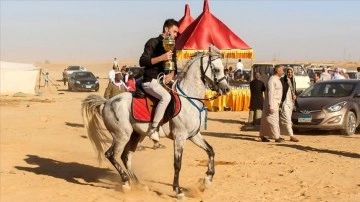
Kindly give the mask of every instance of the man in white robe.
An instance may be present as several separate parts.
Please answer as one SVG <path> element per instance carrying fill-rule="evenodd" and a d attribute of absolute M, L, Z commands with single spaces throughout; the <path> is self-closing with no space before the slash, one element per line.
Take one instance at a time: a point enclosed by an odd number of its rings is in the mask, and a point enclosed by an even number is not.
<path fill-rule="evenodd" d="M 281 82 L 283 86 L 283 92 L 281 109 L 280 114 L 280 134 L 290 136 L 290 141 L 297 142 L 299 141 L 294 135 L 292 127 L 292 122 L 291 118 L 295 100 L 296 100 L 296 84 L 295 79 L 293 75 L 293 68 L 289 67 L 286 70 L 286 75 L 280 79 Z"/>
<path fill-rule="evenodd" d="M 284 72 L 283 68 L 280 64 L 279 66 L 275 66 L 274 70 L 274 74 L 269 78 L 266 88 L 265 99 L 263 107 L 263 111 L 262 115 L 260 128 L 259 139 L 264 142 L 268 142 L 271 141 L 265 137 L 267 136 L 276 140 L 274 142 L 283 142 L 285 139 L 280 138 L 279 115 L 280 106 L 283 90 L 282 84 L 280 79 Z"/>

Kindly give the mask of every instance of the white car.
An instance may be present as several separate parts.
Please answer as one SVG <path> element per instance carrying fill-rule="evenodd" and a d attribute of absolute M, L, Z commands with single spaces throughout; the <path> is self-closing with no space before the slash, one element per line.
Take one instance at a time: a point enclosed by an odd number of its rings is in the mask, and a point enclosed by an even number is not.
<path fill-rule="evenodd" d="M 267 82 L 269 78 L 273 73 L 274 68 L 276 65 L 280 65 L 284 66 L 284 70 L 288 67 L 292 67 L 294 70 L 294 76 L 296 83 L 296 93 L 299 94 L 310 86 L 310 79 L 305 68 L 301 65 L 300 64 L 282 63 L 254 63 L 251 68 L 251 79 L 252 81 L 254 77 L 256 72 L 260 72 L 261 76 L 261 80 L 265 83 Z"/>
<path fill-rule="evenodd" d="M 70 67 L 69 65 L 67 69 L 66 70 L 67 75 L 66 73 L 67 78 L 65 79 L 68 79 L 71 74 L 76 71 L 86 71 L 86 68 L 82 66 L 76 65 L 71 65 Z"/>

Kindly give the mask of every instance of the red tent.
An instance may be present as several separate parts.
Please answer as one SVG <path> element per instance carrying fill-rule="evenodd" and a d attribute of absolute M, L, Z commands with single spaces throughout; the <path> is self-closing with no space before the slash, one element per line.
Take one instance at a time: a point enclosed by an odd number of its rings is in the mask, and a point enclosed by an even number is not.
<path fill-rule="evenodd" d="M 195 52 L 200 51 L 207 51 L 210 44 L 215 45 L 221 51 L 223 58 L 252 58 L 254 57 L 252 48 L 241 39 L 235 34 L 222 22 L 209 12 L 209 8 L 208 1 L 204 0 L 204 6 L 202 14 L 193 21 L 183 32 L 176 40 L 177 58 L 180 59 L 189 59 Z"/>
<path fill-rule="evenodd" d="M 185 7 L 184 15 L 179 21 L 180 26 L 179 27 L 179 33 L 182 33 L 194 20 L 192 16 L 190 14 L 190 8 L 188 4 L 186 4 Z"/>

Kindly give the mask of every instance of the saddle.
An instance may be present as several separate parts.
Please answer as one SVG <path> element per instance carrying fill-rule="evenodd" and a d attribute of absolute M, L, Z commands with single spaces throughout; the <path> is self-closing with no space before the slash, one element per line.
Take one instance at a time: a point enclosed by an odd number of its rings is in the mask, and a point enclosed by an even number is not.
<path fill-rule="evenodd" d="M 141 84 L 141 82 L 137 82 L 136 85 L 136 90 L 133 96 L 132 102 L 131 111 L 133 117 L 136 121 L 145 123 L 148 122 L 152 122 L 152 121 L 154 117 L 156 107 L 159 101 L 158 99 L 146 93 L 143 88 Z M 163 124 L 167 122 L 172 118 L 174 117 L 180 112 L 181 108 L 181 102 L 179 98 L 179 96 L 176 92 L 170 91 L 171 99 L 170 103 L 169 104 L 166 109 L 164 116 L 160 124 Z"/>

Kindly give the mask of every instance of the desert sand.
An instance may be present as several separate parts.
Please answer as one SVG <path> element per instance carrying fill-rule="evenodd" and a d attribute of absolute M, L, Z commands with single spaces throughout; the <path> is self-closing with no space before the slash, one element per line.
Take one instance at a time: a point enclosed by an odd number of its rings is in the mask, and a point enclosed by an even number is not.
<path fill-rule="evenodd" d="M 133 167 L 141 183 L 147 186 L 148 190 L 136 189 L 126 192 L 122 191 L 120 178 L 112 165 L 106 161 L 99 165 L 94 151 L 85 131 L 81 115 L 81 100 L 91 93 L 103 95 L 107 81 L 106 76 L 112 64 L 90 65 L 86 67 L 100 77 L 100 92 L 69 92 L 60 80 L 62 76 L 61 72 L 69 64 L 46 64 L 43 68 L 48 71 L 58 86 L 42 87 L 42 96 L 37 95 L 24 97 L 1 96 L 0 109 L 1 157 L 0 175 L 1 187 L 0 200 L 5 202 L 36 201 L 93 201 L 102 202 L 121 201 L 125 202 L 142 201 L 146 202 L 169 201 L 177 201 L 172 190 L 173 168 L 173 150 L 172 141 L 166 138 L 160 139 L 166 149 L 152 150 L 152 144 L 147 137 L 142 145 L 147 149 L 134 153 Z M 218 202 L 253 201 L 360 201 L 360 133 L 359 128 L 354 136 L 344 136 L 336 131 L 303 131 L 295 135 L 301 140 L 297 143 L 290 142 L 287 136 L 285 143 L 265 143 L 256 141 L 257 130 L 246 130 L 248 112 L 209 112 L 208 130 L 201 129 L 203 135 L 215 150 L 216 173 L 211 187 L 202 192 L 198 186 L 205 175 L 207 156 L 205 152 L 190 142 L 186 143 L 180 175 L 180 183 L 186 192 L 186 201 Z"/>

